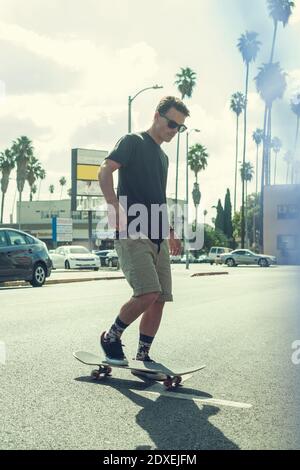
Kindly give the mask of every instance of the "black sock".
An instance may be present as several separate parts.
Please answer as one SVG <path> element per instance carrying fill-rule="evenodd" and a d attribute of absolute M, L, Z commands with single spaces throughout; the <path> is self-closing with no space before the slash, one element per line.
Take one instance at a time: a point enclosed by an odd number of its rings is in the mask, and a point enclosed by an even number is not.
<path fill-rule="evenodd" d="M 140 335 L 138 349 L 136 359 L 139 360 L 144 360 L 146 356 L 148 356 L 154 337 L 149 336 L 141 334 Z"/>
<path fill-rule="evenodd" d="M 126 324 L 120 320 L 119 316 L 118 316 L 115 321 L 115 323 L 111 326 L 110 330 L 106 333 L 105 338 L 106 339 L 113 342 L 114 341 L 116 341 L 120 339 L 122 334 L 124 331 L 129 325 Z"/>

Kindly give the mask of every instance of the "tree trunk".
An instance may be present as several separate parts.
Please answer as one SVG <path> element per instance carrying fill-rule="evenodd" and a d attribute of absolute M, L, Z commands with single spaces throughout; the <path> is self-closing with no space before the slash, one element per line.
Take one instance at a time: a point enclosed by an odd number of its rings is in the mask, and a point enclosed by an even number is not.
<path fill-rule="evenodd" d="M 20 231 L 21 228 L 21 207 L 22 193 L 23 192 L 19 191 L 19 204 L 18 219 L 18 227 Z"/>
<path fill-rule="evenodd" d="M 248 245 L 248 222 L 247 217 L 248 213 L 247 200 L 247 179 L 245 182 L 245 230 L 246 248 L 250 247 Z"/>
<path fill-rule="evenodd" d="M 278 152 L 275 152 L 275 157 L 274 172 L 274 186 L 276 183 L 276 174 L 277 160 Z"/>
<path fill-rule="evenodd" d="M 246 152 L 247 130 L 247 106 L 248 92 L 249 70 L 249 63 L 247 63 L 246 76 L 246 83 L 245 98 L 244 119 L 244 137 L 243 158 L 243 167 L 245 166 Z M 245 185 L 245 181 L 243 177 L 242 180 L 242 197 L 241 230 L 241 248 L 244 248 L 245 238 L 245 212 L 244 201 Z"/>
<path fill-rule="evenodd" d="M 4 209 L 4 204 L 5 194 L 6 193 L 2 192 L 2 196 L 1 209 L 1 219 L 0 223 L 2 224 L 3 223 Z"/>
<path fill-rule="evenodd" d="M 38 201 L 40 197 L 40 192 L 42 179 L 40 179 L 39 186 L 38 197 Z"/>
<path fill-rule="evenodd" d="M 296 132 L 294 148 L 293 158 L 295 162 L 295 160 L 297 147 L 298 136 L 299 132 L 299 118 L 297 115 L 297 123 Z M 291 179 L 292 185 L 294 182 L 294 165 L 292 165 L 292 175 Z"/>
<path fill-rule="evenodd" d="M 271 123 L 272 110 L 272 106 L 270 106 L 269 110 L 268 119 L 267 130 L 268 134 L 267 135 L 267 183 L 265 184 L 270 185 L 271 183 L 271 142 L 272 138 Z"/>
<path fill-rule="evenodd" d="M 256 162 L 256 195 L 258 192 L 258 156 L 259 150 L 259 146 L 257 143 L 257 147 Z"/>
<path fill-rule="evenodd" d="M 237 184 L 237 174 L 238 156 L 238 147 L 239 141 L 238 137 L 239 137 L 238 133 L 239 127 L 239 117 L 237 114 L 236 136 L 236 149 L 235 168 L 235 183 L 234 202 L 234 214 L 236 211 L 236 202 Z"/>
<path fill-rule="evenodd" d="M 275 47 L 276 37 L 277 35 L 278 21 L 274 21 L 274 31 L 273 36 L 272 47 L 270 59 L 270 63 L 273 63 Z"/>
<path fill-rule="evenodd" d="M 264 118 L 263 139 L 263 154 L 262 158 L 261 179 L 261 183 L 260 206 L 260 215 L 259 213 L 260 222 L 259 243 L 261 252 L 263 252 L 263 233 L 264 225 L 263 227 L 264 207 L 264 191 L 266 163 L 266 141 L 268 110 L 267 104 L 266 103 L 265 110 Z"/>

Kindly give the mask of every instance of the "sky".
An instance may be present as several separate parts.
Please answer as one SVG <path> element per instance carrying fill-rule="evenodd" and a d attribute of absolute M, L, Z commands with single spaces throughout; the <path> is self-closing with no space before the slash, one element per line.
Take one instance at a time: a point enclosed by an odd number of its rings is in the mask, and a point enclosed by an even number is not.
<path fill-rule="evenodd" d="M 274 24 L 268 15 L 266 0 L 190 0 L 183 5 L 182 0 L 109 0 L 29 0 L 25 3 L 20 0 L 0 0 L 1 17 L 0 22 L 0 152 L 10 147 L 13 140 L 24 134 L 32 140 L 36 155 L 48 174 L 41 186 L 40 199 L 49 199 L 49 185 L 55 185 L 54 198 L 61 198 L 59 180 L 63 175 L 68 179 L 63 195 L 71 185 L 71 149 L 79 147 L 110 151 L 121 136 L 128 132 L 128 95 L 134 96 L 139 90 L 158 84 L 164 89 L 146 91 L 139 95 L 132 103 L 132 131 L 146 131 L 151 125 L 156 105 L 163 95 L 180 95 L 175 84 L 175 76 L 182 67 L 189 67 L 197 74 L 197 82 L 192 97 L 184 100 L 191 114 L 186 123 L 190 129 L 199 128 L 201 133 L 190 132 L 189 145 L 200 143 L 205 146 L 209 155 L 207 169 L 199 174 L 201 196 L 200 213 L 208 210 L 207 223 L 211 222 L 219 198 L 224 202 L 226 190 L 230 189 L 233 203 L 235 152 L 235 116 L 230 110 L 231 94 L 245 89 L 245 67 L 236 45 L 239 37 L 248 30 L 257 32 L 262 45 L 256 61 L 250 69 L 247 145 L 246 160 L 255 165 L 256 151 L 252 136 L 253 131 L 263 125 L 264 105 L 256 91 L 254 79 L 260 66 L 269 59 Z M 300 54 L 298 45 L 300 37 L 300 0 L 295 0 L 296 6 L 289 24 L 285 27 L 279 26 L 275 58 L 286 72 L 288 85 L 283 99 L 273 106 L 273 133 L 283 141 L 283 148 L 278 160 L 278 183 L 285 183 L 286 166 L 282 155 L 293 146 L 296 128 L 296 119 L 290 109 L 290 99 L 300 88 Z M 175 138 L 171 143 L 162 145 L 170 160 L 167 195 L 171 197 L 175 194 L 176 144 Z M 186 136 L 181 139 L 179 176 L 179 197 L 185 197 L 185 156 Z M 4 222 L 9 222 L 9 215 L 13 212 L 16 182 L 12 178 L 6 195 Z M 26 184 L 22 200 L 29 199 L 29 188 Z M 255 177 L 249 185 L 248 193 L 255 191 Z M 190 173 L 189 183 L 191 190 L 195 175 Z M 241 199 L 241 181 L 237 192 L 239 204 Z M 242 161 L 242 144 L 238 159 Z M 241 144 L 243 128 L 241 124 L 240 135 Z"/>

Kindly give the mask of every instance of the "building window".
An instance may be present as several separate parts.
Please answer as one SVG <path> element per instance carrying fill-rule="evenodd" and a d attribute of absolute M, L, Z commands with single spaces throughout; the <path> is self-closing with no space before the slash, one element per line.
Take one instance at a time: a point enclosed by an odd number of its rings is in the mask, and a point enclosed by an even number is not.
<path fill-rule="evenodd" d="M 295 204 L 287 204 L 283 205 L 278 205 L 277 208 L 277 219 L 295 219 L 299 218 L 299 206 Z"/>
<path fill-rule="evenodd" d="M 299 236 L 295 235 L 278 235 L 277 238 L 277 249 L 280 250 L 296 250 L 298 249 L 300 244 L 299 241 Z"/>

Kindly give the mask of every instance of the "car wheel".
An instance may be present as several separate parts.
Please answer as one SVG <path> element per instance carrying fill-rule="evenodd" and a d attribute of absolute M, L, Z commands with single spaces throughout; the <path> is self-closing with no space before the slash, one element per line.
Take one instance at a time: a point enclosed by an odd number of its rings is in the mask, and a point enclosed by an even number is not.
<path fill-rule="evenodd" d="M 214 263 L 215 262 L 210 262 L 210 265 L 213 265 Z"/>
<path fill-rule="evenodd" d="M 94 271 L 99 271 L 99 268 L 94 268 Z"/>
<path fill-rule="evenodd" d="M 46 271 L 45 267 L 41 264 L 39 263 L 34 267 L 32 281 L 31 279 L 30 284 L 34 287 L 42 287 L 45 282 L 46 278 Z"/>
<path fill-rule="evenodd" d="M 263 258 L 259 260 L 258 264 L 262 267 L 269 267 L 269 263 L 267 259 Z"/>
<path fill-rule="evenodd" d="M 66 261 L 65 264 L 65 269 L 70 269 L 70 265 L 68 261 Z"/>
<path fill-rule="evenodd" d="M 226 265 L 230 267 L 234 267 L 236 264 L 234 260 L 235 259 L 230 258 L 226 260 Z"/>

